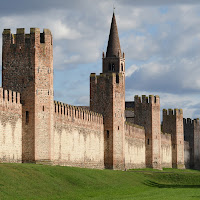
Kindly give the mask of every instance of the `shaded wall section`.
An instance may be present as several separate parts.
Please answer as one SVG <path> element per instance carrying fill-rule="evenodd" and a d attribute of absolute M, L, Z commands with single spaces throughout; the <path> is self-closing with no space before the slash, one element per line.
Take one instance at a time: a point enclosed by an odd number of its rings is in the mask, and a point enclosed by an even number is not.
<path fill-rule="evenodd" d="M 161 133 L 161 164 L 162 168 L 172 168 L 172 149 L 171 134 L 163 133 Z"/>
<path fill-rule="evenodd" d="M 144 128 L 137 125 L 128 123 L 126 121 L 125 130 L 125 165 L 126 169 L 140 168 L 144 168 L 146 167 L 145 160 L 145 132 Z"/>

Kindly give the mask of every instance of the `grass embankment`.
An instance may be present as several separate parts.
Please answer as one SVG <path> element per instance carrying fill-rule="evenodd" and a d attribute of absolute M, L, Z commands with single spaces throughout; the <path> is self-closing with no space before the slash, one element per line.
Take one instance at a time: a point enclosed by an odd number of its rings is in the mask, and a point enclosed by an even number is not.
<path fill-rule="evenodd" d="M 125 171 L 100 170 L 84 169 L 68 167 L 54 166 L 49 166 L 29 164 L 0 164 L 0 199 L 47 199 L 72 199 L 76 200 L 83 199 L 104 199 L 106 200 L 111 199 L 115 200 L 120 199 L 135 199 L 139 200 L 144 199 L 149 200 L 153 199 L 166 200 L 179 200 L 192 199 L 190 200 L 200 199 L 200 172 L 192 170 L 178 170 L 166 169 L 162 171 L 152 170 L 134 170 L 123 172 Z"/>

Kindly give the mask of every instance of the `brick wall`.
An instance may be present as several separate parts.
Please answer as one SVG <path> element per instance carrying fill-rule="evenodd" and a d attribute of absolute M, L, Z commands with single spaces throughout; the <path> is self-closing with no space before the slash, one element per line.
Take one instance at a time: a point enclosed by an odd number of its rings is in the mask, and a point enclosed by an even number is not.
<path fill-rule="evenodd" d="M 172 164 L 173 168 L 184 168 L 184 143 L 183 124 L 183 113 L 181 109 L 180 110 L 176 109 L 173 110 L 169 109 L 168 111 L 164 109 L 163 112 L 163 132 L 168 133 L 170 133 L 172 137 Z"/>
<path fill-rule="evenodd" d="M 155 96 L 151 95 L 148 97 L 144 95 L 143 95 L 141 101 L 141 97 L 135 96 L 135 110 L 134 108 L 135 114 L 135 118 L 134 120 L 135 124 L 142 126 L 145 128 L 145 139 L 146 149 L 145 153 L 146 157 L 146 166 L 152 168 L 156 168 L 160 169 L 161 167 L 161 156 L 160 158 L 161 152 L 161 138 L 160 117 L 160 101 L 159 96 Z"/>
<path fill-rule="evenodd" d="M 104 73 L 97 76 L 95 74 L 91 74 L 90 79 L 90 109 L 95 112 L 103 114 L 104 124 L 104 160 L 106 168 L 117 169 L 124 169 L 125 165 L 124 160 L 125 160 L 124 156 L 125 138 L 124 129 L 125 115 L 124 110 L 125 112 L 125 77 L 124 73 Z"/>
<path fill-rule="evenodd" d="M 163 133 L 161 133 L 161 164 L 162 168 L 172 168 L 172 147 L 171 134 Z"/>
<path fill-rule="evenodd" d="M 22 162 L 22 107 L 20 103 L 20 94 L 12 91 L 2 90 L 4 89 L 0 88 L 0 162 L 12 162 L 10 163 L 18 162 L 16 163 Z"/>
<path fill-rule="evenodd" d="M 189 118 L 183 120 L 184 126 L 184 140 L 187 141 L 189 146 L 190 160 L 187 159 L 186 166 L 187 168 L 200 169 L 200 124 L 199 119 L 196 119 L 192 120 Z"/>
<path fill-rule="evenodd" d="M 55 123 L 54 126 L 53 145 L 52 155 L 52 163 L 56 164 L 68 166 L 73 166 L 95 168 L 104 168 L 104 136 L 103 117 L 99 114 L 86 110 L 58 102 L 55 102 L 55 108 L 54 119 Z"/>
<path fill-rule="evenodd" d="M 146 167 L 145 160 L 145 132 L 144 128 L 134 124 L 126 123 L 125 128 L 125 165 L 126 169 L 140 168 L 144 168 Z"/>
<path fill-rule="evenodd" d="M 51 156 L 51 149 L 50 138 L 52 134 L 53 126 L 53 54 L 52 37 L 49 30 L 45 29 L 43 33 L 40 33 L 40 29 L 36 28 L 30 28 L 30 34 L 25 34 L 25 30 L 22 28 L 17 30 L 16 34 L 12 34 L 9 29 L 4 29 L 3 34 L 2 68 L 2 88 L 16 91 L 21 94 L 22 112 L 22 131 L 23 129 L 22 138 L 22 152 L 23 162 L 34 162 L 38 160 L 48 160 Z"/>

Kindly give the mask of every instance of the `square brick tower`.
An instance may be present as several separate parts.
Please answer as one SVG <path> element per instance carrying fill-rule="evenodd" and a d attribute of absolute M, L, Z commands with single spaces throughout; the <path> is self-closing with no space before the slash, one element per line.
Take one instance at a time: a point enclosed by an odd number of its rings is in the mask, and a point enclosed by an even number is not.
<path fill-rule="evenodd" d="M 137 124 L 144 127 L 145 129 L 145 133 L 146 161 L 146 167 L 158 169 L 161 169 L 161 137 L 160 116 L 160 100 L 159 96 L 148 95 L 150 96 L 148 97 L 142 94 L 142 100 L 139 96 L 135 96 L 135 120 L 135 124 Z"/>
<path fill-rule="evenodd" d="M 184 136 L 183 117 L 183 113 L 182 109 L 173 109 L 175 110 L 169 109 L 168 111 L 165 109 L 163 109 L 163 132 L 172 134 L 171 135 L 172 143 L 172 167 L 174 168 L 183 169 L 185 168 L 184 161 Z"/>
<path fill-rule="evenodd" d="M 103 72 L 98 76 L 95 74 L 91 74 L 90 79 L 90 108 L 91 110 L 102 114 L 104 119 L 104 160 L 105 168 L 116 169 L 124 169 L 125 165 L 124 151 L 125 139 L 125 134 L 124 129 L 125 119 L 124 115 L 125 107 L 125 55 L 121 56 L 121 51 L 118 33 L 116 21 L 114 12 L 113 14 L 108 44 L 107 48 L 106 57 L 103 52 Z"/>
<path fill-rule="evenodd" d="M 30 34 L 26 34 L 23 28 L 17 30 L 17 34 L 11 34 L 10 28 L 3 31 L 2 67 L 2 85 L 4 89 L 17 91 L 17 92 L 21 93 L 22 113 L 22 156 L 23 162 L 49 161 L 51 158 L 51 144 L 50 140 L 53 129 L 53 52 L 52 37 L 51 33 L 48 29 L 44 29 L 44 33 L 40 33 L 40 29 L 36 28 L 30 28 Z"/>

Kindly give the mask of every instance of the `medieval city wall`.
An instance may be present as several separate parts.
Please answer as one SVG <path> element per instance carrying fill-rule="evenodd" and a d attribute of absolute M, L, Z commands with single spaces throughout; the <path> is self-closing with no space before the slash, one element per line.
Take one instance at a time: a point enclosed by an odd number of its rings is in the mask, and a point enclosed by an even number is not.
<path fill-rule="evenodd" d="M 146 158 L 146 166 L 152 168 L 160 169 L 161 167 L 161 156 L 160 158 L 161 152 L 161 138 L 160 117 L 160 100 L 159 96 L 155 96 L 151 95 L 148 96 L 142 95 L 142 98 L 136 95 L 134 99 L 135 99 L 135 109 L 134 107 L 135 115 L 135 119 L 134 117 L 135 124 L 142 126 L 145 128 L 146 153 L 145 152 Z"/>
<path fill-rule="evenodd" d="M 186 163 L 186 167 L 189 168 L 200 169 L 200 131 L 200 124 L 199 119 L 195 119 L 193 120 L 189 118 L 185 119 L 183 119 L 184 129 L 184 139 L 187 144 L 185 147 L 185 151 L 190 151 L 188 152 L 190 156 L 188 157 L 187 155 L 186 159 L 187 159 L 185 163 Z"/>
<path fill-rule="evenodd" d="M 171 135 L 172 147 L 172 167 L 175 168 L 181 168 L 181 169 L 185 168 L 184 163 L 184 141 L 183 122 L 183 113 L 182 109 L 173 109 L 175 110 L 170 109 L 166 110 L 167 109 L 163 109 L 163 127 L 162 125 L 163 132 L 172 134 Z"/>
<path fill-rule="evenodd" d="M 145 132 L 144 128 L 137 125 L 133 124 L 126 123 L 125 128 L 125 165 L 126 169 L 140 168 L 144 168 L 146 167 L 145 160 Z"/>
<path fill-rule="evenodd" d="M 190 150 L 190 146 L 188 141 L 184 141 L 184 161 L 185 167 L 186 169 L 190 169 L 191 161 L 190 163 L 191 157 Z"/>
<path fill-rule="evenodd" d="M 103 117 L 99 114 L 85 110 L 80 109 L 80 108 L 57 102 L 55 102 L 54 127 L 53 143 L 52 154 L 52 158 L 53 164 L 56 164 L 66 166 L 72 166 L 94 168 L 104 168 L 104 134 Z"/>
<path fill-rule="evenodd" d="M 10 90 L 3 90 L 3 88 L 0 88 L 0 162 L 9 162 L 13 163 L 22 162 L 22 106 L 20 103 L 20 94 L 12 91 Z"/>
<path fill-rule="evenodd" d="M 162 168 L 172 168 L 172 149 L 171 134 L 163 133 L 161 133 L 161 164 Z"/>

